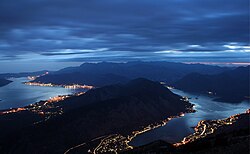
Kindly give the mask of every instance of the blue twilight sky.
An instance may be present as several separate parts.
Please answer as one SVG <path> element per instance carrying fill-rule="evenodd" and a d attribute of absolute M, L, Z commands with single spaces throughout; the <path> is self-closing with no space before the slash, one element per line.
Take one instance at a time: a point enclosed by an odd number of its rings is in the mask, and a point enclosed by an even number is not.
<path fill-rule="evenodd" d="M 0 72 L 10 72 L 31 71 L 43 69 L 53 70 L 68 66 L 78 65 L 84 62 L 115 61 L 119 62 L 139 60 L 152 61 L 160 60 L 192 63 L 196 62 L 216 64 L 248 64 L 250 60 L 249 31 L 249 0 L 0 0 Z"/>

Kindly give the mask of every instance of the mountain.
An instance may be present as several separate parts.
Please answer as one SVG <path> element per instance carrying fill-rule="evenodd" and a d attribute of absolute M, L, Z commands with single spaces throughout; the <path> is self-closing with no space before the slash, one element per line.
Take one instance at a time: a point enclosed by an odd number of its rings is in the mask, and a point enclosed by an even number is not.
<path fill-rule="evenodd" d="M 50 110 L 62 109 L 64 113 L 61 115 L 51 117 L 50 119 L 35 125 L 33 124 L 32 115 L 27 115 L 27 111 L 14 113 L 9 115 L 0 116 L 0 129 L 5 131 L 0 132 L 0 137 L 5 135 L 5 137 L 0 138 L 0 152 L 25 153 L 45 153 L 49 151 L 51 153 L 62 153 L 71 147 L 80 144 L 84 142 L 88 142 L 100 136 L 114 134 L 120 134 L 124 136 L 130 135 L 132 131 L 139 130 L 144 126 L 147 126 L 153 123 L 158 122 L 170 116 L 178 115 L 181 112 L 189 111 L 192 106 L 189 102 L 183 101 L 180 96 L 173 93 L 165 87 L 158 83 L 143 78 L 139 78 L 131 81 L 126 84 L 116 84 L 90 90 L 84 94 L 79 96 L 75 96 L 53 104 L 56 108 Z M 13 132 L 6 133 L 9 125 L 15 126 L 15 131 Z M 89 142 L 87 146 L 91 146 Z M 100 143 L 98 142 L 96 146 Z"/>
<path fill-rule="evenodd" d="M 78 67 L 73 67 L 65 68 L 61 70 L 55 72 L 48 75 L 37 78 L 34 82 L 51 83 L 65 84 L 72 83 L 83 83 L 88 85 L 101 86 L 122 82 L 128 79 L 133 79 L 141 77 L 149 79 L 155 81 L 164 81 L 168 83 L 172 83 L 176 81 L 189 73 L 193 72 L 197 72 L 203 74 L 214 74 L 223 72 L 231 68 L 228 68 L 198 64 L 186 64 L 182 63 L 162 62 L 143 62 L 137 61 L 139 62 L 117 63 L 104 62 L 100 63 L 85 63 Z M 96 83 L 96 81 L 100 81 L 100 77 L 104 78 L 100 82 Z M 115 80 L 112 79 L 115 78 Z"/>
<path fill-rule="evenodd" d="M 239 67 L 233 70 L 230 70 L 219 74 L 211 75 L 206 75 L 197 73 L 193 73 L 189 74 L 178 81 L 174 84 L 175 87 L 182 90 L 192 92 L 197 92 L 204 93 L 211 92 L 217 96 L 217 101 L 228 102 L 240 102 L 242 101 L 250 98 L 249 96 L 250 94 L 249 89 L 250 83 L 249 85 L 250 66 L 246 66 L 248 67 Z"/>
<path fill-rule="evenodd" d="M 75 73 L 56 74 L 48 75 L 37 78 L 34 82 L 51 83 L 56 84 L 74 84 L 74 83 L 83 85 L 85 84 L 90 85 L 94 85 L 97 87 L 101 87 L 106 85 L 122 83 L 125 83 L 129 81 L 129 79 L 125 77 L 113 74 L 94 74 L 92 73 L 86 74 L 79 72 L 73 72 Z"/>
<path fill-rule="evenodd" d="M 12 81 L 4 79 L 0 79 L 0 87 L 4 86 L 12 82 Z"/>

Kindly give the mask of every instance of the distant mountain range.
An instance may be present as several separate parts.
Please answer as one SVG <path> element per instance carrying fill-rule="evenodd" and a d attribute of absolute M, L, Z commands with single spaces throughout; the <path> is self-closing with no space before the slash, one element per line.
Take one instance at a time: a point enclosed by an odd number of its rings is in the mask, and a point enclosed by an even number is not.
<path fill-rule="evenodd" d="M 0 131 L 0 145 L 0 152 L 25 153 L 47 153 L 48 151 L 51 153 L 62 153 L 72 146 L 88 141 L 99 136 L 113 134 L 120 134 L 125 136 L 136 130 L 140 130 L 144 126 L 166 119 L 167 117 L 177 115 L 181 112 L 185 112 L 193 106 L 188 102 L 182 100 L 181 97 L 173 93 L 165 87 L 158 83 L 143 78 L 139 78 L 131 81 L 126 84 L 117 84 L 91 90 L 82 95 L 73 97 L 53 104 L 57 106 L 54 110 L 62 108 L 64 112 L 63 114 L 50 118 L 49 120 L 33 126 L 35 119 L 39 119 L 36 114 L 25 111 L 0 116 Z"/>
<path fill-rule="evenodd" d="M 95 85 L 93 86 L 101 87 L 107 85 L 121 83 L 126 83 L 130 80 L 129 79 L 123 76 L 112 74 L 95 74 L 91 73 L 87 74 L 79 72 L 74 72 L 72 73 L 58 74 L 54 74 L 43 76 L 38 78 L 33 81 L 34 82 L 51 83 L 60 85 L 61 84 L 78 84 Z"/>
<path fill-rule="evenodd" d="M 0 87 L 4 86 L 12 82 L 12 81 L 4 79 L 1 79 L 0 77 Z"/>
<path fill-rule="evenodd" d="M 246 66 L 248 67 L 241 67 L 221 73 L 212 75 L 207 75 L 196 73 L 192 73 L 187 75 L 180 80 L 175 83 L 174 86 L 179 89 L 186 91 L 192 92 L 207 93 L 209 92 L 214 95 L 218 97 L 215 101 L 230 102 L 240 102 L 244 100 L 249 100 L 250 96 L 250 90 L 249 92 L 250 86 L 249 82 L 250 76 L 250 66 Z"/>
<path fill-rule="evenodd" d="M 97 63 L 85 63 L 78 67 L 70 67 L 51 73 L 48 75 L 37 78 L 34 82 L 50 83 L 61 84 L 70 84 L 74 83 L 91 85 L 100 87 L 105 85 L 119 83 L 124 83 L 129 80 L 141 77 L 149 79 L 155 81 L 164 81 L 168 83 L 172 83 L 180 79 L 186 75 L 190 73 L 195 72 L 203 74 L 215 74 L 223 72 L 231 68 L 198 64 L 188 64 L 168 62 L 143 62 L 137 61 L 139 62 L 117 63 L 111 63 L 107 62 Z"/>

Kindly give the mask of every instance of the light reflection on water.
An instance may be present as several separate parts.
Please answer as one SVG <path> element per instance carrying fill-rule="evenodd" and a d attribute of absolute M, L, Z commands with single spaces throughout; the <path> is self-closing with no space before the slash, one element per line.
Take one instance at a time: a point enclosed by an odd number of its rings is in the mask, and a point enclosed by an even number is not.
<path fill-rule="evenodd" d="M 223 119 L 235 114 L 244 112 L 248 109 L 250 108 L 250 104 L 246 102 L 243 102 L 239 104 L 234 104 L 217 102 L 213 101 L 213 98 L 200 95 L 196 100 L 197 95 L 189 93 L 174 89 L 172 89 L 172 92 L 182 96 L 186 96 L 191 98 L 190 101 L 193 104 L 195 104 L 195 109 L 198 111 L 194 113 L 185 114 L 185 116 L 171 120 L 167 125 L 158 128 L 137 136 L 130 143 L 130 145 L 135 146 L 137 146 L 144 145 L 157 140 L 164 140 L 172 143 L 180 141 L 186 136 L 194 132 L 193 128 L 192 127 L 196 126 L 199 121 L 202 120 L 208 120 Z"/>
<path fill-rule="evenodd" d="M 59 95 L 63 95 L 72 94 L 79 91 L 80 90 L 70 89 L 66 89 L 62 87 L 46 87 L 32 86 L 26 85 L 21 82 L 24 82 L 28 80 L 25 78 L 11 78 L 10 80 L 14 81 L 13 82 L 3 87 L 0 87 L 0 110 L 5 109 L 12 108 L 21 107 L 37 102 L 41 100 L 46 100 L 50 98 L 50 97 L 54 97 Z"/>
<path fill-rule="evenodd" d="M 196 113 L 191 113 L 187 114 L 183 117 L 177 118 L 172 120 L 166 125 L 137 136 L 129 143 L 134 146 L 138 146 L 146 144 L 160 139 L 165 140 L 169 142 L 176 142 L 182 140 L 186 136 L 194 132 L 192 127 L 196 126 L 199 121 L 202 120 L 223 119 L 235 114 L 244 112 L 250 107 L 249 103 L 245 102 L 238 104 L 221 103 L 213 101 L 210 97 L 200 95 L 197 100 L 194 98 L 198 96 L 195 94 L 187 93 L 176 89 L 172 89 L 173 92 L 179 95 L 184 96 L 191 97 L 190 102 L 195 104 Z M 66 89 L 61 87 L 47 87 L 31 86 L 23 84 L 28 79 L 24 78 L 11 78 L 13 82 L 3 87 L 0 87 L 0 109 L 6 109 L 10 108 L 21 107 L 37 102 L 41 100 L 46 100 L 52 97 L 60 95 L 73 94 L 71 93 L 79 92 L 79 90 L 70 89 Z"/>

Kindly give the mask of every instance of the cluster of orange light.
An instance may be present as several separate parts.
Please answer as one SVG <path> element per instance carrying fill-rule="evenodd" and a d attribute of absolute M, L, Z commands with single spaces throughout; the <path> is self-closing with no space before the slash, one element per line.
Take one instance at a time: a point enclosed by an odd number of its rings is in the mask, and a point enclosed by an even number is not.
<path fill-rule="evenodd" d="M 30 80 L 34 80 L 38 77 L 34 76 L 28 76 L 27 78 Z"/>
<path fill-rule="evenodd" d="M 28 76 L 27 78 L 30 80 L 34 80 L 39 77 L 44 76 L 50 73 L 48 72 L 43 73 L 45 74 L 34 76 Z"/>
<path fill-rule="evenodd" d="M 62 95 L 64 96 L 59 96 L 53 97 L 46 101 L 48 103 L 58 102 L 64 100 L 66 100 L 64 99 L 71 97 L 68 95 Z M 43 104 L 46 105 L 46 104 L 47 103 Z"/>
<path fill-rule="evenodd" d="M 90 89 L 94 88 L 93 86 L 85 85 L 74 84 L 72 85 L 58 85 L 50 83 L 46 83 L 32 82 L 25 82 L 26 85 L 37 86 L 53 87 L 62 87 L 70 89 Z"/>
<path fill-rule="evenodd" d="M 93 87 L 94 86 L 82 85 L 77 84 L 73 85 L 61 85 L 65 88 L 74 89 L 92 89 Z"/>
<path fill-rule="evenodd" d="M 56 86 L 50 83 L 45 83 L 31 82 L 25 82 L 26 85 L 36 86 L 40 86 L 51 87 Z"/>
<path fill-rule="evenodd" d="M 6 111 L 0 112 L 0 115 L 12 113 L 14 113 L 26 110 L 25 108 L 15 108 L 17 109 L 13 109 Z"/>
<path fill-rule="evenodd" d="M 232 125 L 238 119 L 241 114 L 237 114 L 233 115 L 228 118 L 220 120 L 213 120 L 209 121 L 201 120 L 195 128 L 194 127 L 195 133 L 192 134 L 184 138 L 181 142 L 173 144 L 173 145 L 177 147 L 183 145 L 188 144 L 186 143 L 192 142 L 200 138 L 206 137 L 209 134 L 211 134 L 215 132 L 215 130 L 222 126 L 227 125 Z M 244 114 L 250 114 L 250 109 L 248 109 L 245 113 L 241 113 Z"/>
<path fill-rule="evenodd" d="M 171 120 L 174 118 L 176 118 L 186 115 L 182 112 L 175 116 L 171 116 L 165 119 L 158 123 L 152 124 L 142 128 L 142 129 L 137 131 L 133 131 L 130 136 L 124 137 L 119 134 L 113 134 L 103 139 L 101 143 L 96 147 L 93 153 L 111 152 L 118 153 L 116 152 L 129 149 L 133 149 L 133 147 L 129 145 L 129 142 L 138 135 L 154 129 L 165 125 Z M 189 110 L 186 112 L 193 112 L 193 109 L 187 108 Z"/>
<path fill-rule="evenodd" d="M 73 95 L 65 95 L 53 97 L 48 100 L 43 104 L 41 105 L 43 106 L 47 105 L 47 104 L 61 101 L 66 99 L 67 98 L 74 96 L 79 96 L 84 94 L 86 92 L 81 92 L 77 93 Z M 28 109 L 30 108 L 14 108 L 16 109 L 11 109 L 6 111 L 2 111 L 2 113 L 0 110 L 0 115 L 8 114 L 12 113 L 21 112 L 19 111 L 29 110 L 33 112 L 35 111 Z M 42 111 L 37 112 L 38 114 L 42 115 L 46 114 Z M 30 105 L 34 106 L 33 104 Z"/>

